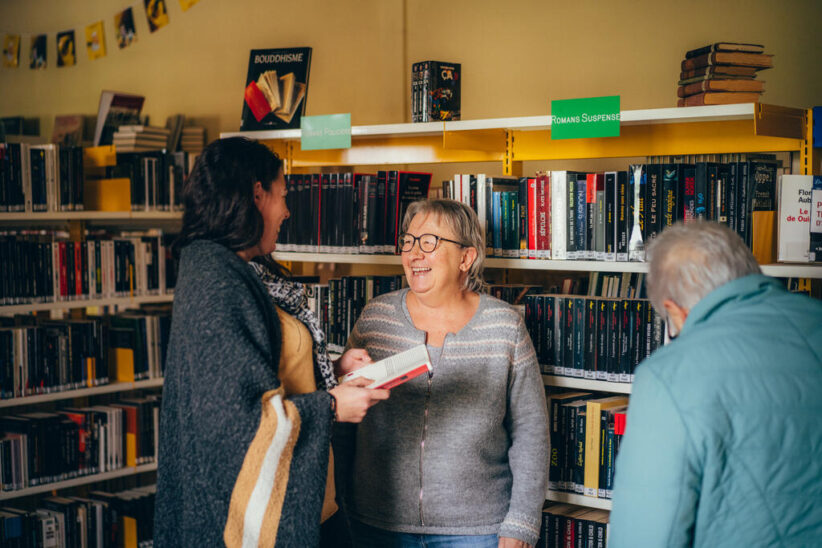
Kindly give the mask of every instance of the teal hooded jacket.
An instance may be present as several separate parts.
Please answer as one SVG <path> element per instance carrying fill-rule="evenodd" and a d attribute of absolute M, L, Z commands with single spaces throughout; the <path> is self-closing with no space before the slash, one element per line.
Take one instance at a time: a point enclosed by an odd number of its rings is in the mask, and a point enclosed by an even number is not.
<path fill-rule="evenodd" d="M 690 312 L 678 338 L 660 349 L 637 368 L 627 419 L 627 428 L 616 460 L 614 492 L 608 543 L 609 548 L 682 547 L 822 547 L 822 302 L 786 291 L 777 280 L 761 275 L 750 275 L 723 285 L 703 298 Z"/>

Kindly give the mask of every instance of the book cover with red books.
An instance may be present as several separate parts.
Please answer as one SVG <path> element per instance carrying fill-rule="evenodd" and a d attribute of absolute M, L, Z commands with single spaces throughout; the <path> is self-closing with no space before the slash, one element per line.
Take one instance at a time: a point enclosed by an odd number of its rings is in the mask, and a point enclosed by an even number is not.
<path fill-rule="evenodd" d="M 269 49 L 251 50 L 249 60 L 241 122 L 241 131 L 288 129 L 300 127 L 300 119 L 305 112 L 312 48 L 287 48 L 285 49 Z"/>

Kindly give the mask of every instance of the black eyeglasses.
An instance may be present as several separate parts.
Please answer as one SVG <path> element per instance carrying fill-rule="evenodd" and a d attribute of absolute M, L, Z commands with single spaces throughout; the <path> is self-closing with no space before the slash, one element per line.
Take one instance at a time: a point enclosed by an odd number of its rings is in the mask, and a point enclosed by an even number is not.
<path fill-rule="evenodd" d="M 466 244 L 432 234 L 423 234 L 418 237 L 407 233 L 404 233 L 399 236 L 399 245 L 401 252 L 409 252 L 413 249 L 415 242 L 419 242 L 420 250 L 425 253 L 431 253 L 437 248 L 440 241 L 444 241 L 456 244 L 462 247 L 471 247 Z"/>

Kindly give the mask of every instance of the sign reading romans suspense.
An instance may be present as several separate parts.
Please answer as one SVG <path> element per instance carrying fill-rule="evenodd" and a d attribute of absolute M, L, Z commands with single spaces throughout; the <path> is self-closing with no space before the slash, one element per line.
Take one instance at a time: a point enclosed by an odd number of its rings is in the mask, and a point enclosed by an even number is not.
<path fill-rule="evenodd" d="M 551 127 L 551 140 L 563 139 L 609 137 L 615 137 L 620 135 L 620 96 L 607 96 L 601 97 L 551 101 L 552 122 Z"/>
<path fill-rule="evenodd" d="M 349 113 L 318 116 L 304 116 L 301 120 L 301 150 L 345 149 L 351 147 L 351 115 Z"/>
<path fill-rule="evenodd" d="M 242 116 L 241 131 L 289 129 L 300 127 L 300 120 L 305 111 L 312 48 L 279 49 L 251 50 L 245 90 Z"/>

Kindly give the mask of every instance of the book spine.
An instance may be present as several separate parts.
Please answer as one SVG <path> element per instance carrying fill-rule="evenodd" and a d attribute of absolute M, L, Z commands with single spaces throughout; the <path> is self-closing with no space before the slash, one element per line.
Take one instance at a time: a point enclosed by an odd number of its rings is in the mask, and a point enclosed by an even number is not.
<path fill-rule="evenodd" d="M 597 330 L 598 324 L 597 318 L 598 310 L 598 299 L 589 298 L 585 300 L 585 314 L 584 337 L 585 337 L 583 366 L 584 370 L 584 378 L 593 380 L 596 379 L 597 367 L 597 352 L 598 334 Z"/>
<path fill-rule="evenodd" d="M 617 186 L 617 198 L 616 205 L 617 209 L 616 220 L 616 230 L 617 234 L 616 247 L 616 261 L 628 261 L 628 219 L 629 215 L 628 202 L 629 187 L 628 186 L 628 173 L 624 171 L 616 172 Z"/>
<path fill-rule="evenodd" d="M 596 174 L 590 173 L 586 175 L 586 231 L 585 235 L 586 249 L 586 259 L 595 259 L 598 245 L 597 237 L 598 229 L 597 193 L 596 184 Z"/>
<path fill-rule="evenodd" d="M 576 217 L 575 226 L 576 234 L 575 239 L 577 250 L 577 259 L 583 260 L 589 258 L 589 250 L 587 246 L 587 183 L 585 174 L 578 174 L 575 186 L 576 201 L 575 208 Z"/>
<path fill-rule="evenodd" d="M 811 191 L 809 242 L 809 260 L 813 262 L 822 262 L 822 177 L 814 176 Z"/>
<path fill-rule="evenodd" d="M 684 183 L 683 190 L 682 213 L 682 220 L 686 223 L 693 222 L 696 218 L 696 206 L 695 183 L 695 166 L 686 163 L 683 168 L 683 179 Z"/>
<path fill-rule="evenodd" d="M 551 255 L 553 259 L 563 260 L 567 259 L 567 240 L 566 236 L 567 228 L 567 173 L 562 171 L 555 171 L 551 173 L 551 181 L 550 188 L 551 196 L 550 200 L 551 212 Z"/>
<path fill-rule="evenodd" d="M 568 260 L 574 260 L 578 259 L 578 244 L 577 240 L 578 234 L 576 226 L 577 220 L 577 182 L 576 173 L 568 172 L 566 180 L 567 184 L 566 191 L 566 250 Z"/>
<path fill-rule="evenodd" d="M 537 257 L 541 259 L 551 259 L 551 226 L 550 179 L 547 174 L 541 174 L 537 180 L 537 200 L 538 230 Z"/>
<path fill-rule="evenodd" d="M 528 230 L 527 231 L 527 257 L 533 259 L 538 258 L 540 230 L 540 226 L 538 180 L 537 178 L 527 178 L 527 185 L 528 189 L 527 196 L 527 213 L 526 217 Z M 543 217 L 542 222 L 545 222 Z"/>

